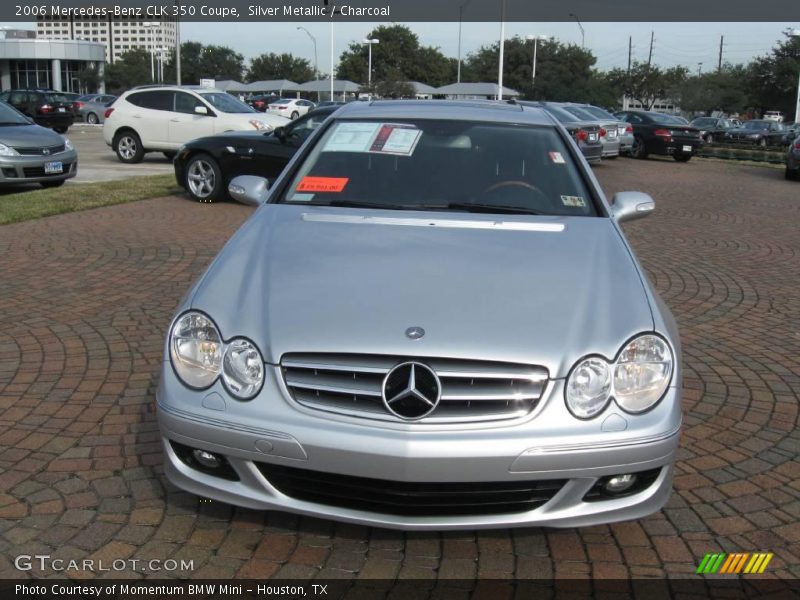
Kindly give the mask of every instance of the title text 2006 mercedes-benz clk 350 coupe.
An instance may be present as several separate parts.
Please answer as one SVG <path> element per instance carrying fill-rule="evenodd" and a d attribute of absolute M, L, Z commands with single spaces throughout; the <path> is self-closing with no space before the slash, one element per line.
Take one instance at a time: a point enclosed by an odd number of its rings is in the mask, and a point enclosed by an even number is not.
<path fill-rule="evenodd" d="M 275 182 L 245 175 L 230 182 L 234 198 L 260 204 L 180 305 L 169 330 L 158 396 L 158 414 L 164 444 L 166 476 L 176 485 L 198 495 L 245 507 L 286 511 L 384 527 L 434 530 L 539 525 L 568 527 L 639 518 L 660 509 L 668 499 L 681 421 L 679 339 L 673 318 L 646 279 L 618 224 L 654 210 L 652 198 L 637 192 L 618 193 L 610 204 L 566 131 L 541 109 L 496 103 L 390 101 L 345 105 L 316 130 Z"/>

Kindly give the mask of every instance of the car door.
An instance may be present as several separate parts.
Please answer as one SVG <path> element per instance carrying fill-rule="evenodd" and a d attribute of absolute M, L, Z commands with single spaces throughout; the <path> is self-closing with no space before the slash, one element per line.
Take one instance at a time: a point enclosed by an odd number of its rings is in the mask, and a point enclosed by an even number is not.
<path fill-rule="evenodd" d="M 156 149 L 169 148 L 168 131 L 168 125 L 171 115 L 174 91 L 168 90 L 150 90 L 133 93 L 128 96 L 127 100 L 132 106 L 129 123 L 140 136 L 143 146 L 147 149 Z"/>
<path fill-rule="evenodd" d="M 168 126 L 169 132 L 169 142 L 172 147 L 177 148 L 190 140 L 214 134 L 214 126 L 215 114 L 203 101 L 191 94 L 176 90 L 174 109 L 170 117 Z M 196 109 L 205 110 L 205 114 L 196 113 Z"/>

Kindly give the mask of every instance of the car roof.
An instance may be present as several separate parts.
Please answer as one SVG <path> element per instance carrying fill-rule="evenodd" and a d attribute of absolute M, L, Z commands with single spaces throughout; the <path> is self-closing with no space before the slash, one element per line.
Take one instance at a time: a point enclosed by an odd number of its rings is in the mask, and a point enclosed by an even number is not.
<path fill-rule="evenodd" d="M 554 120 L 541 108 L 523 108 L 521 104 L 494 101 L 426 100 L 374 100 L 367 102 L 354 102 L 343 105 L 336 114 L 337 118 L 346 119 L 385 118 L 411 118 L 523 123 L 554 126 Z"/>

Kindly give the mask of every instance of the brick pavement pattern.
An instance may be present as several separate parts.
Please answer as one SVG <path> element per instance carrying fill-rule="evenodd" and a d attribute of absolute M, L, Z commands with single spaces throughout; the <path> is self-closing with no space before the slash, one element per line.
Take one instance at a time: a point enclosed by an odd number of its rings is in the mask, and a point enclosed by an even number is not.
<path fill-rule="evenodd" d="M 651 193 L 657 200 L 657 213 L 625 228 L 652 281 L 678 318 L 685 350 L 684 429 L 672 498 L 663 511 L 639 521 L 573 530 L 528 529 L 446 533 L 403 533 L 207 503 L 166 483 L 161 472 L 162 456 L 154 413 L 154 392 L 165 332 L 176 303 L 252 209 L 230 203 L 203 206 L 175 196 L 0 227 L 0 577 L 21 576 L 11 562 L 17 554 L 45 554 L 68 559 L 192 559 L 195 577 L 361 577 L 507 578 L 688 576 L 707 552 L 770 551 L 776 554 L 764 577 L 800 577 L 800 437 L 797 430 L 800 372 L 800 185 L 784 181 L 780 171 L 708 162 L 636 161 L 621 159 L 595 168 L 607 194 L 633 188 Z M 113 574 L 140 578 L 143 573 L 127 571 Z"/>

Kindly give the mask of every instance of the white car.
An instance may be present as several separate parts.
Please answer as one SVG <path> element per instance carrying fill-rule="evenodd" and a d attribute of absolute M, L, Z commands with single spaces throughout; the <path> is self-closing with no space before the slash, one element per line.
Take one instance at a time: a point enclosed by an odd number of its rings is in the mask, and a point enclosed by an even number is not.
<path fill-rule="evenodd" d="M 266 113 L 287 117 L 293 120 L 305 114 L 316 106 L 314 103 L 307 100 L 301 99 L 282 98 L 269 103 L 267 109 Z"/>
<path fill-rule="evenodd" d="M 763 118 L 765 120 L 778 122 L 780 123 L 784 121 L 784 116 L 782 112 L 778 111 L 765 111 Z"/>
<path fill-rule="evenodd" d="M 231 131 L 270 131 L 289 122 L 287 118 L 277 115 L 260 113 L 223 91 L 212 89 L 189 89 L 177 86 L 146 86 L 123 93 L 106 112 L 103 133 L 105 142 L 114 149 L 120 161 L 126 163 L 139 163 L 146 152 L 159 151 L 171 159 L 182 145 L 195 138 Z"/>

